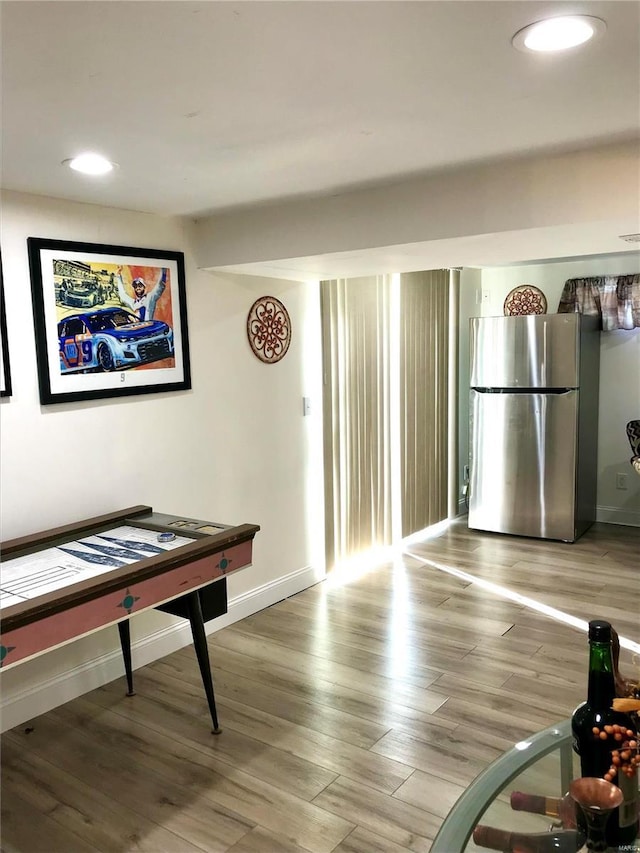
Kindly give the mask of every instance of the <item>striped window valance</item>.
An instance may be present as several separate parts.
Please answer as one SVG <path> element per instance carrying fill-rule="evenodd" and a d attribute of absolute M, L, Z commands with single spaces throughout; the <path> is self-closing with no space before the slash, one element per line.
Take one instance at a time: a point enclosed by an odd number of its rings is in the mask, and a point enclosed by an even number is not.
<path fill-rule="evenodd" d="M 629 330 L 640 326 L 640 273 L 625 275 L 615 275 L 567 279 L 560 299 L 558 313 L 578 313 L 601 317 L 603 331 L 621 329 Z"/>

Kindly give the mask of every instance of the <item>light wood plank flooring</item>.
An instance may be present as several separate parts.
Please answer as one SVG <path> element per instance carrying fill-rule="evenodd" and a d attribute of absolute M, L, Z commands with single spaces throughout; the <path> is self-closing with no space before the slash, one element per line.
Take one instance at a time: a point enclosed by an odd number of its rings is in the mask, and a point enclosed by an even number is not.
<path fill-rule="evenodd" d="M 569 715 L 586 693 L 587 640 L 583 632 L 479 582 L 486 581 L 579 619 L 609 618 L 624 637 L 640 642 L 640 529 L 598 524 L 573 545 L 469 532 L 462 518 L 441 535 L 410 547 L 404 558 L 344 584 L 322 583 L 209 637 L 222 735 L 210 735 L 207 708 L 192 647 L 135 672 L 136 697 L 126 698 L 122 678 L 5 734 L 2 739 L 2 849 L 7 853 L 83 853 L 90 851 L 277 853 L 425 853 L 449 809 L 474 777 L 514 742 Z M 620 669 L 631 674 L 631 654 L 623 650 Z M 459 577 L 441 567 L 463 571 Z"/>

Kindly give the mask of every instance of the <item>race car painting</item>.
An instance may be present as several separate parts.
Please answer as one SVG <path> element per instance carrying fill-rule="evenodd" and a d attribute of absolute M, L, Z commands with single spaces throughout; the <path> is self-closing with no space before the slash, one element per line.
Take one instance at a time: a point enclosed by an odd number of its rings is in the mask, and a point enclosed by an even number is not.
<path fill-rule="evenodd" d="M 100 304 L 104 304 L 105 300 L 104 290 L 102 286 L 94 283 L 80 282 L 68 282 L 64 279 L 61 284 L 56 288 L 56 301 L 63 305 L 78 308 L 90 308 L 95 307 Z"/>
<path fill-rule="evenodd" d="M 173 330 L 165 323 L 160 321 L 140 321 L 137 316 L 123 308 L 107 308 L 96 311 L 69 315 L 58 323 L 58 331 L 61 374 L 85 371 L 100 371 L 105 372 L 134 367 L 174 356 Z"/>

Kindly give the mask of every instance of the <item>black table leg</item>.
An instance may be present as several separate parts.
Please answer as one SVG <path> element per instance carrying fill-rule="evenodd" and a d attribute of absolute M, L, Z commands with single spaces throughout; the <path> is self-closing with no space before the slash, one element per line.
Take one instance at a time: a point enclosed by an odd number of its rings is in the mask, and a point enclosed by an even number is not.
<path fill-rule="evenodd" d="M 208 650 L 201 605 L 197 590 L 184 596 L 187 605 L 196 654 L 213 724 L 213 733 L 218 735 L 221 731 L 218 722 Z"/>
<path fill-rule="evenodd" d="M 132 663 L 131 654 L 130 629 L 129 620 L 126 619 L 118 623 L 118 627 L 125 668 L 128 689 L 127 694 L 129 697 L 135 695 L 133 688 Z"/>

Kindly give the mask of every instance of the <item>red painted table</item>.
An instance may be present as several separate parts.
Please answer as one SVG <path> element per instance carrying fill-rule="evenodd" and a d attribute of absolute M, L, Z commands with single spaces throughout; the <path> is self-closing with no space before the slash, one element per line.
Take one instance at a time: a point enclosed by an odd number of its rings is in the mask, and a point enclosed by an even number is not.
<path fill-rule="evenodd" d="M 226 576 L 251 564 L 253 539 L 260 527 L 250 524 L 231 526 L 153 512 L 150 506 L 137 506 L 0 544 L 0 559 L 3 563 L 0 584 L 1 595 L 0 666 L 5 669 L 109 625 L 118 624 L 129 693 L 133 694 L 129 617 L 152 607 L 189 620 L 215 734 L 219 731 L 204 623 L 227 612 Z"/>

